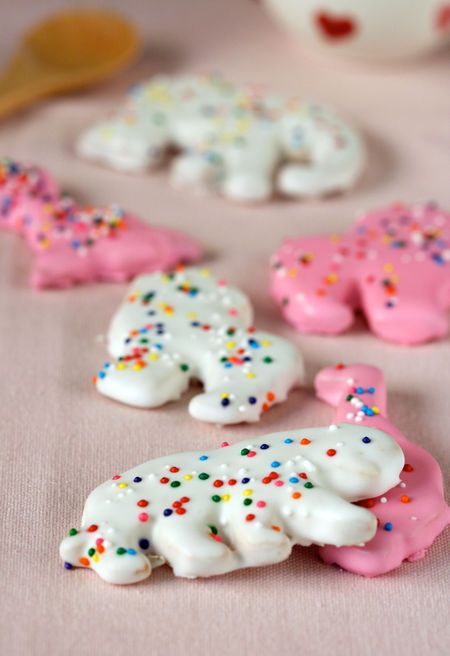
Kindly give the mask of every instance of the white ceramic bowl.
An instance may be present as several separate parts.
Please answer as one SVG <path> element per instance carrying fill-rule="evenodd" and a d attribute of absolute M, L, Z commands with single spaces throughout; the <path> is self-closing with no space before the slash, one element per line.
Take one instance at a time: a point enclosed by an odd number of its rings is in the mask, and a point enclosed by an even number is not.
<path fill-rule="evenodd" d="M 387 60 L 402 59 L 423 55 L 449 41 L 450 32 L 450 2 L 443 0 L 262 0 L 270 14 L 285 27 L 297 34 L 302 43 L 310 44 L 324 50 L 350 58 L 358 58 L 368 60 Z"/>

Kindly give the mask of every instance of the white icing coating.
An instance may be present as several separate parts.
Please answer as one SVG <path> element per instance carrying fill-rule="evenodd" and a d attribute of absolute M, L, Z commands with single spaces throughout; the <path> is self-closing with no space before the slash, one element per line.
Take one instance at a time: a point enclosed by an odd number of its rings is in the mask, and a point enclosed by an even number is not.
<path fill-rule="evenodd" d="M 327 544 L 338 546 L 362 545 L 375 535 L 376 519 L 370 511 L 351 502 L 378 496 L 397 485 L 404 462 L 403 451 L 387 433 L 371 427 L 340 423 L 333 430 L 323 427 L 277 433 L 214 450 L 182 453 L 151 460 L 111 479 L 94 490 L 87 499 L 82 519 L 82 528 L 62 541 L 59 553 L 68 566 L 89 566 L 105 580 L 112 583 L 133 583 L 148 577 L 153 567 L 167 562 L 178 576 L 189 577 L 208 576 L 225 573 L 239 568 L 277 563 L 288 557 L 294 545 Z"/>
<path fill-rule="evenodd" d="M 216 191 L 233 200 L 254 202 L 268 199 L 275 189 L 288 196 L 317 196 L 351 187 L 364 167 L 365 156 L 363 144 L 357 132 L 330 108 L 285 97 L 258 93 L 252 88 L 238 87 L 218 76 L 177 77 L 158 76 L 132 89 L 125 105 L 109 118 L 96 124 L 81 135 L 76 148 L 81 156 L 104 163 L 114 169 L 138 172 L 161 163 L 171 145 L 181 150 L 181 154 L 174 159 L 171 176 L 174 184 Z"/>
<path fill-rule="evenodd" d="M 303 375 L 303 366 L 300 353 L 291 343 L 270 333 L 256 331 L 251 327 L 252 309 L 248 299 L 242 292 L 213 277 L 204 269 L 188 268 L 169 274 L 153 274 L 140 276 L 133 282 L 123 303 L 112 320 L 108 335 L 108 348 L 115 361 L 104 365 L 96 380 L 97 389 L 104 395 L 137 407 L 152 408 L 181 397 L 192 379 L 198 379 L 204 384 L 204 392 L 194 397 L 189 404 L 189 414 L 200 420 L 222 424 L 257 421 L 263 411 L 286 399 L 289 390 L 300 383 Z"/>
<path fill-rule="evenodd" d="M 345 190 L 352 187 L 364 166 L 364 153 L 362 143 L 359 136 L 350 125 L 343 120 L 330 109 L 317 104 L 308 103 L 286 113 L 281 120 L 279 133 L 283 152 L 288 161 L 281 167 L 277 177 L 277 189 L 286 195 L 295 197 L 316 196 L 340 190 Z"/>

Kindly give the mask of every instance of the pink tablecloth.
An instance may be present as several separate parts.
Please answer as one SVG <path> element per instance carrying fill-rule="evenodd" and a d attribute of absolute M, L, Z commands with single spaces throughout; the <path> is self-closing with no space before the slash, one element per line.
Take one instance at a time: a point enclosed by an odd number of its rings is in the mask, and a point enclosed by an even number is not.
<path fill-rule="evenodd" d="M 383 367 L 389 384 L 392 417 L 408 436 L 423 443 L 449 471 L 449 436 L 450 340 L 409 350 L 382 344 L 360 326 L 338 340 L 299 336 L 282 323 L 267 294 L 268 256 L 284 235 L 344 229 L 358 210 L 400 199 L 449 203 L 448 166 L 450 98 L 448 88 L 448 63 L 443 55 L 402 69 L 363 70 L 304 53 L 276 30 L 255 4 L 240 0 L 117 1 L 107 3 L 127 12 L 136 19 L 149 44 L 144 57 L 129 73 L 98 90 L 45 103 L 0 126 L 0 153 L 36 161 L 56 172 L 64 187 L 92 204 L 114 200 L 154 222 L 185 228 L 205 243 L 211 267 L 245 289 L 254 300 L 258 324 L 294 339 L 305 353 L 309 385 L 320 367 L 336 361 L 366 361 Z M 333 411 L 314 400 L 310 389 L 296 392 L 258 425 L 224 429 L 198 424 L 186 414 L 186 399 L 154 412 L 139 411 L 104 400 L 91 389 L 90 378 L 104 358 L 104 349 L 97 336 L 103 333 L 125 288 L 108 284 L 58 293 L 34 293 L 28 289 L 29 254 L 13 234 L 0 237 L 1 489 L 1 597 L 0 653 L 7 655 L 148 654 L 294 655 L 444 654 L 449 645 L 447 536 L 441 536 L 425 558 L 377 580 L 366 580 L 322 565 L 313 550 L 298 549 L 285 564 L 199 581 L 176 580 L 165 567 L 141 585 L 123 588 L 108 586 L 90 572 L 65 572 L 58 556 L 58 543 L 71 525 L 78 525 L 86 493 L 113 473 L 149 458 L 185 448 L 213 447 L 223 440 L 330 421 Z M 204 71 L 218 68 L 237 81 L 257 81 L 277 89 L 329 102 L 355 118 L 367 135 L 371 159 L 369 171 L 354 193 L 325 202 L 271 203 L 259 209 L 237 207 L 215 198 L 197 198 L 170 189 L 165 176 L 124 177 L 76 160 L 71 142 L 82 127 L 110 107 L 130 83 L 160 71 Z M 63 3 L 54 1 L 1 0 L 0 63 L 4 61 L 17 36 L 34 18 Z"/>

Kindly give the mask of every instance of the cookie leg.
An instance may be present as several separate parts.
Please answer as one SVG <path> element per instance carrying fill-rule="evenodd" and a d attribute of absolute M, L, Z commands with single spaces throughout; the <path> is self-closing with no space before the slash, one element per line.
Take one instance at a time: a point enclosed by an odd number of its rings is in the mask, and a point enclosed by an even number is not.
<path fill-rule="evenodd" d="M 66 289 L 74 285 L 84 283 L 90 279 L 92 267 L 88 257 L 84 258 L 79 256 L 73 251 L 68 251 L 64 246 L 60 247 L 56 245 L 47 251 L 39 252 L 35 252 L 30 279 L 31 286 L 37 289 Z"/>
<path fill-rule="evenodd" d="M 346 501 L 323 488 L 315 487 L 303 491 L 297 499 L 293 498 L 285 507 L 285 523 L 296 544 L 307 546 L 311 544 L 332 544 L 336 546 L 348 546 L 366 543 L 375 535 L 377 524 L 376 518 L 370 511 Z"/>
<path fill-rule="evenodd" d="M 292 543 L 280 525 L 282 523 L 276 520 L 266 526 L 259 510 L 256 519 L 247 521 L 246 516 L 242 516 L 236 523 L 232 540 L 233 544 L 240 555 L 242 566 L 260 566 L 274 564 L 282 561 L 288 558 L 292 550 Z M 250 512 L 247 517 L 253 517 Z"/>
<path fill-rule="evenodd" d="M 222 574 L 234 570 L 236 566 L 236 556 L 225 543 L 221 540 L 218 529 L 212 524 L 198 522 L 193 524 L 191 520 L 175 516 L 166 518 L 155 527 L 153 538 L 153 546 L 157 553 L 161 554 L 172 568 L 176 576 L 192 578 Z"/>
<path fill-rule="evenodd" d="M 63 540 L 60 546 L 60 556 L 64 560 L 66 568 L 79 567 L 91 568 L 106 582 L 117 584 L 125 584 L 138 582 L 150 576 L 152 569 L 149 559 L 133 544 L 128 545 L 126 538 L 114 533 L 114 543 L 106 536 L 108 532 L 92 525 L 86 529 L 82 529 L 78 532 L 72 529 L 69 536 Z"/>
<path fill-rule="evenodd" d="M 286 319 L 301 332 L 334 335 L 344 332 L 353 324 L 354 318 L 353 310 L 357 299 L 355 283 L 343 271 L 335 270 L 333 263 L 336 257 L 337 245 L 331 240 L 318 237 L 295 240 L 286 240 L 272 258 L 271 293 Z"/>
<path fill-rule="evenodd" d="M 414 286 L 409 289 L 402 288 L 400 280 L 398 287 L 387 280 L 383 280 L 378 284 L 373 284 L 369 287 L 365 288 L 362 295 L 364 311 L 371 328 L 377 335 L 389 341 L 405 344 L 417 344 L 427 342 L 445 336 L 448 332 L 449 326 L 447 313 L 441 305 L 437 296 L 435 284 L 434 289 L 423 289 L 420 279 Z"/>
<path fill-rule="evenodd" d="M 216 187 L 222 174 L 222 168 L 220 159 L 213 153 L 198 153 L 194 152 L 181 155 L 175 159 L 172 165 L 170 174 L 172 183 L 177 187 L 189 187 L 199 192 L 210 190 Z"/>
<path fill-rule="evenodd" d="M 273 173 L 280 156 L 279 150 L 274 134 L 266 129 L 259 133 L 236 138 L 232 143 L 223 148 L 222 155 L 224 162 L 224 177 L 221 188 L 223 194 L 232 200 L 239 202 L 263 202 L 273 195 Z"/>
<path fill-rule="evenodd" d="M 294 197 L 320 196 L 345 190 L 353 186 L 364 165 L 365 156 L 361 140 L 351 128 L 323 107 L 305 105 L 298 114 L 288 114 L 280 121 L 280 138 L 284 153 L 288 161 L 280 170 L 277 177 L 277 188 L 287 196 Z"/>
<path fill-rule="evenodd" d="M 155 408 L 173 400 L 177 400 L 187 388 L 189 384 L 190 366 L 184 362 L 178 362 L 168 353 L 160 356 L 156 353 L 132 353 L 125 355 L 113 362 L 106 364 L 95 379 L 97 390 L 102 394 L 116 400 L 132 406 L 144 408 Z"/>
<path fill-rule="evenodd" d="M 205 391 L 192 399 L 189 406 L 190 414 L 199 420 L 222 424 L 231 424 L 257 421 L 263 412 L 269 409 L 272 405 L 285 400 L 289 391 L 301 383 L 303 375 L 303 366 L 300 354 L 294 346 L 282 339 L 269 334 L 253 333 L 250 339 L 246 336 L 242 341 L 230 342 L 236 345 L 232 351 L 226 349 L 222 351 L 207 354 L 201 368 Z"/>
<path fill-rule="evenodd" d="M 337 162 L 330 161 L 325 163 L 316 162 L 300 163 L 290 163 L 283 166 L 279 172 L 277 178 L 277 189 L 287 196 L 297 198 L 304 198 L 316 196 L 322 196 L 336 192 L 346 190 L 352 186 L 357 176 L 351 167 L 350 169 L 344 160 L 343 167 Z"/>

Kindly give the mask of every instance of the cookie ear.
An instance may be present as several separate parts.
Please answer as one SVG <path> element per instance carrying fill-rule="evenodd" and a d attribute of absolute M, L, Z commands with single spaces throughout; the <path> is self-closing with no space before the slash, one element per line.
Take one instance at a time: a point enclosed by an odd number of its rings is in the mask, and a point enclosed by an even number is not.
<path fill-rule="evenodd" d="M 382 371 L 376 367 L 365 365 L 355 365 L 347 366 L 339 364 L 334 367 L 323 368 L 317 375 L 315 381 L 315 390 L 318 398 L 337 408 L 336 421 L 350 421 L 354 418 L 348 417 L 350 410 L 353 414 L 363 406 L 369 409 L 376 408 L 375 413 L 386 417 L 387 411 L 387 392 Z"/>

